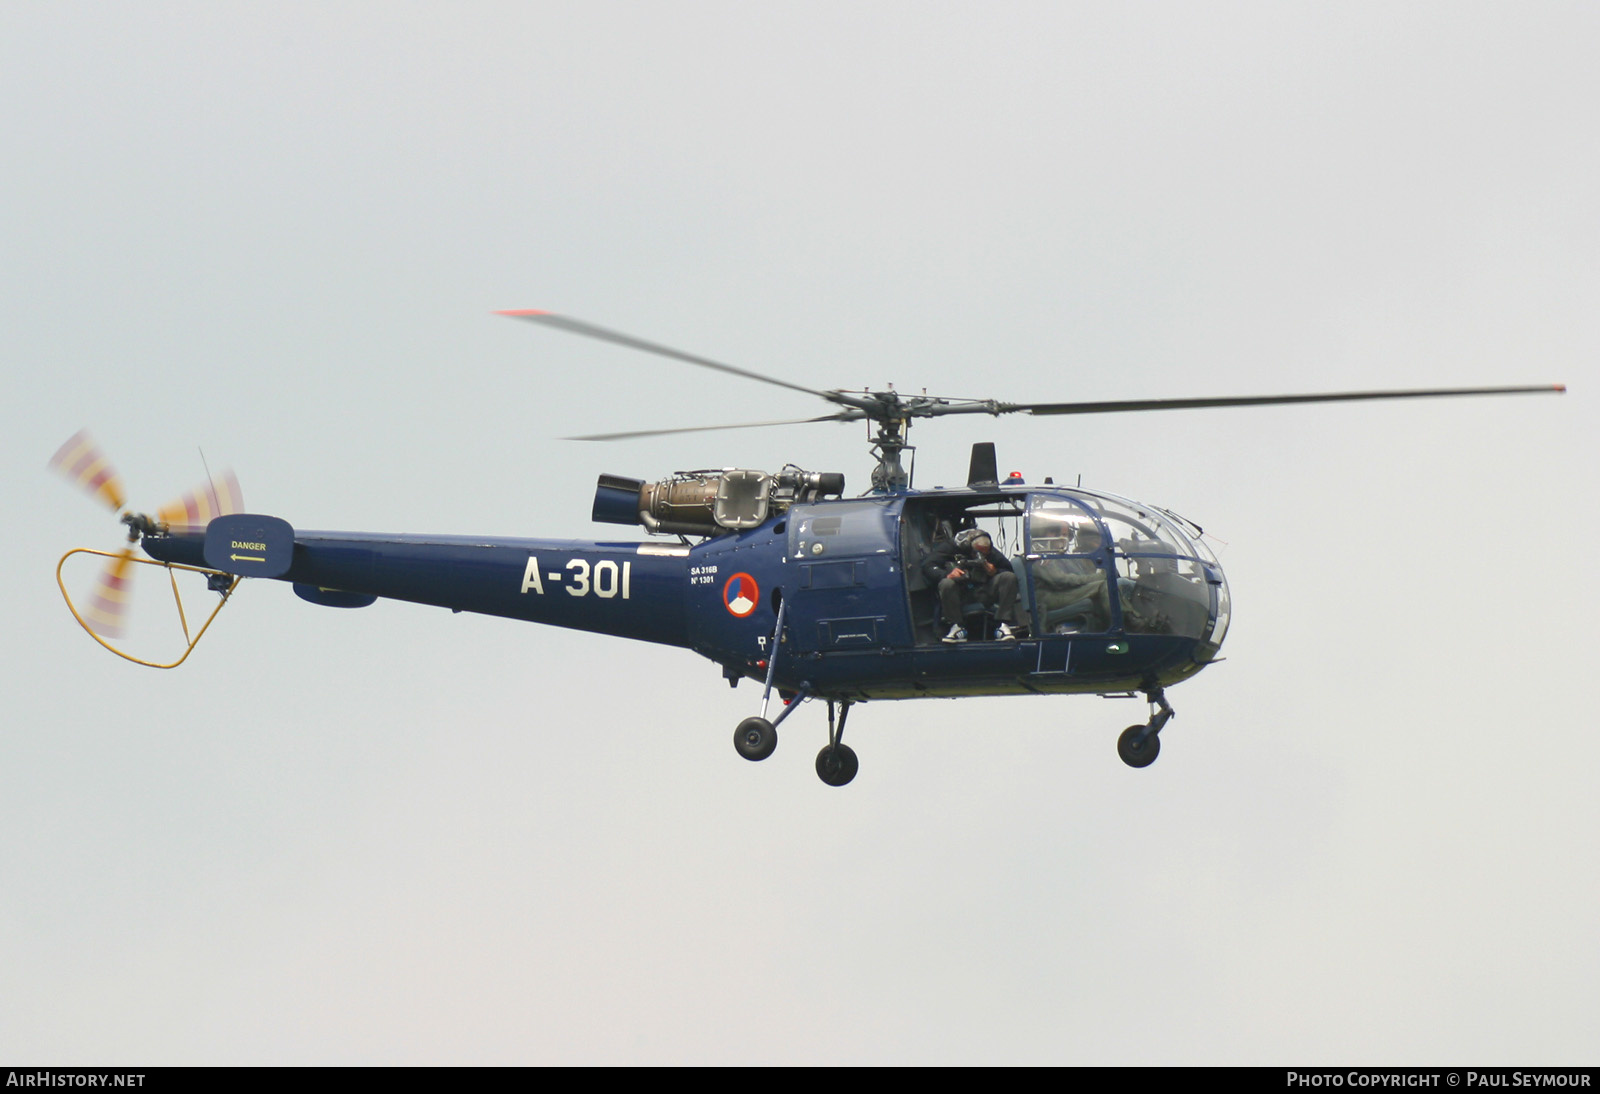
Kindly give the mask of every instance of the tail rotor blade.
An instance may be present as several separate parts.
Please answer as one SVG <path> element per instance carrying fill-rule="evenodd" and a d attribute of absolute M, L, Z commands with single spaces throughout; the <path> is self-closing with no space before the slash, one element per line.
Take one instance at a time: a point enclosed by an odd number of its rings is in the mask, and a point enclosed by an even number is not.
<path fill-rule="evenodd" d="M 115 512 L 124 508 L 125 495 L 119 478 L 102 451 L 87 430 L 81 430 L 66 441 L 50 460 L 48 466 L 58 471 L 90 495 L 99 499 Z"/>
<path fill-rule="evenodd" d="M 111 559 L 101 572 L 83 618 L 92 632 L 104 638 L 121 638 L 130 597 L 133 560 L 133 548 L 129 545 Z"/>
<path fill-rule="evenodd" d="M 189 492 L 158 511 L 158 520 L 175 526 L 203 527 L 216 517 L 243 511 L 242 493 L 236 476 L 229 470 L 207 483 Z"/>

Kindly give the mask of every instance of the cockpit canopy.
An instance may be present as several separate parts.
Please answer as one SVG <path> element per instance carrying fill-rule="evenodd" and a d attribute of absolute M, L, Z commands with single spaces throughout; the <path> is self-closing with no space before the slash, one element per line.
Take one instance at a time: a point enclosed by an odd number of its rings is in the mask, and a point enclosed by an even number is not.
<path fill-rule="evenodd" d="M 1046 634 L 1119 630 L 1129 633 L 1166 633 L 1201 639 L 1214 649 L 1222 644 L 1230 616 L 1229 596 L 1221 567 L 1194 527 L 1170 513 L 1125 499 L 1092 491 L 1059 489 L 1030 495 L 1027 520 L 1026 546 L 1039 628 Z M 1114 575 L 1115 593 L 1108 596 L 1107 575 Z"/>

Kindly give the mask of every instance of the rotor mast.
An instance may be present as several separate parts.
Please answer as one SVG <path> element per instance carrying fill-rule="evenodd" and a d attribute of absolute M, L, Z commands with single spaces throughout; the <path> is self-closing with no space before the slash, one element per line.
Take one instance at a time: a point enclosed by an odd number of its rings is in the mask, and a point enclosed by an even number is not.
<path fill-rule="evenodd" d="M 891 387 L 887 391 L 854 393 L 832 392 L 835 396 L 859 399 L 860 415 L 877 425 L 877 432 L 869 439 L 869 450 L 876 461 L 871 480 L 873 493 L 898 493 L 910 489 L 910 473 L 901 459 L 902 452 L 915 449 L 906 442 L 912 419 L 947 415 L 977 413 L 995 415 L 1005 412 L 1003 405 L 994 401 L 944 398 L 926 395 L 903 396 Z"/>
<path fill-rule="evenodd" d="M 910 476 L 901 459 L 901 453 L 909 447 L 905 441 L 911 420 L 907 417 L 874 419 L 878 425 L 877 434 L 869 441 L 869 450 L 877 461 L 871 475 L 872 493 L 898 493 L 910 488 Z"/>

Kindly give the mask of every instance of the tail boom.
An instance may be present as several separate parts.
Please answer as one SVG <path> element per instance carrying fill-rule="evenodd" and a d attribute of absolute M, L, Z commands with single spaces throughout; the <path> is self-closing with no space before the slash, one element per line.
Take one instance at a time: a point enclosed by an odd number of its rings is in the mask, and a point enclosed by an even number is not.
<path fill-rule="evenodd" d="M 685 603 L 688 565 L 688 549 L 654 544 L 457 536 L 395 535 L 294 531 L 293 560 L 286 572 L 271 577 L 316 589 L 407 601 L 677 646 L 688 646 Z M 174 531 L 143 538 L 144 551 L 159 561 L 206 566 L 205 537 L 202 532 Z"/>

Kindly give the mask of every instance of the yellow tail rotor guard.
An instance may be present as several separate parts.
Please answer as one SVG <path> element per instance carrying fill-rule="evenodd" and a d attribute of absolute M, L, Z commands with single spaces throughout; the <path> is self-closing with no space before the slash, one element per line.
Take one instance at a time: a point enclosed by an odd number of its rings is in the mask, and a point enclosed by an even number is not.
<path fill-rule="evenodd" d="M 142 666 L 161 669 L 176 668 L 185 661 L 228 601 L 242 578 L 211 569 L 148 559 L 128 557 L 124 561 L 135 564 L 153 566 L 167 571 L 185 640 L 187 645 L 181 657 L 169 663 L 153 662 L 136 657 L 112 645 L 93 629 L 74 604 L 62 577 L 62 570 L 68 559 L 77 554 L 86 554 L 116 560 L 120 557 L 118 553 L 84 548 L 77 548 L 67 552 L 59 560 L 56 572 L 57 583 L 72 615 L 79 624 L 98 644 L 119 657 Z M 181 595 L 176 583 L 175 570 L 203 574 L 210 580 L 220 576 L 229 578 L 230 582 L 226 589 L 221 591 L 221 599 L 195 634 L 191 637 Z"/>

